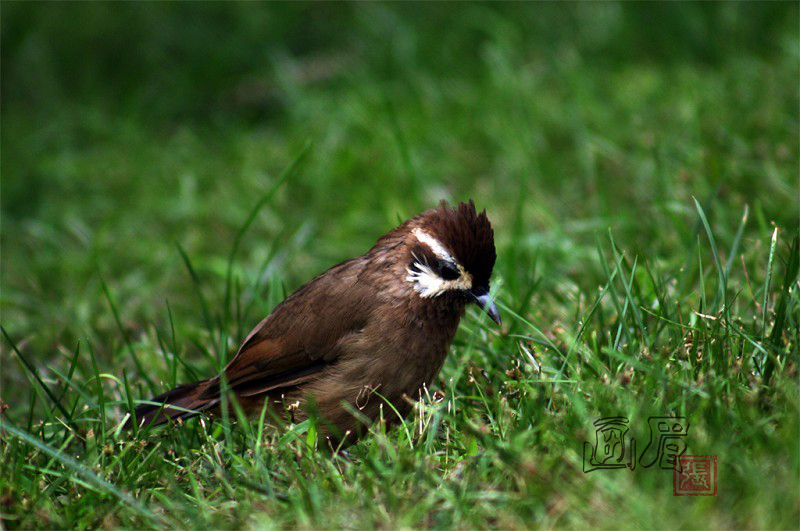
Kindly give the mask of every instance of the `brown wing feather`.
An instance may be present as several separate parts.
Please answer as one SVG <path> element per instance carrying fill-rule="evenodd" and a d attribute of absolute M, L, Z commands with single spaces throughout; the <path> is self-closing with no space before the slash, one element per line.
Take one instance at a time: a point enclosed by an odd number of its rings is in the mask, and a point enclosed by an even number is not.
<path fill-rule="evenodd" d="M 339 346 L 342 339 L 358 332 L 368 320 L 368 301 L 373 287 L 358 280 L 365 264 L 364 259 L 355 259 L 336 266 L 305 285 L 284 301 L 248 335 L 236 355 L 226 367 L 225 374 L 229 387 L 239 396 L 246 397 L 261 394 L 278 389 L 292 387 L 310 380 L 341 354 Z M 204 398 L 219 396 L 219 381 L 205 389 Z"/>

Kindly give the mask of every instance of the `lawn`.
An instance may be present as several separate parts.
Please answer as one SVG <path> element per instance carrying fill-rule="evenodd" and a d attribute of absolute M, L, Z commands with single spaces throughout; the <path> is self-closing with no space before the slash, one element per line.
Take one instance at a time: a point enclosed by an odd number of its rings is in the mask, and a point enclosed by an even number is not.
<path fill-rule="evenodd" d="M 2 34 L 0 360 L 0 521 L 4 528 L 539 528 L 797 528 L 800 524 L 800 317 L 799 268 L 800 22 L 797 3 L 203 3 L 1 3 Z M 177 384 L 216 375 L 251 328 L 286 296 L 326 268 L 361 253 L 401 221 L 439 203 L 472 198 L 494 225 L 498 257 L 492 282 L 504 324 L 500 330 L 477 310 L 468 310 L 439 379 L 402 425 L 388 431 L 382 424 L 345 452 L 327 450 L 310 423 L 279 427 L 231 416 L 193 419 L 182 426 L 126 431 L 120 425 L 132 406 Z M 676 416 L 686 455 L 716 455 L 716 496 L 674 496 L 673 470 L 647 465 L 659 436 L 647 419 Z M 625 460 L 636 468 L 585 470 L 584 443 L 596 444 L 596 420 L 626 417 Z"/>

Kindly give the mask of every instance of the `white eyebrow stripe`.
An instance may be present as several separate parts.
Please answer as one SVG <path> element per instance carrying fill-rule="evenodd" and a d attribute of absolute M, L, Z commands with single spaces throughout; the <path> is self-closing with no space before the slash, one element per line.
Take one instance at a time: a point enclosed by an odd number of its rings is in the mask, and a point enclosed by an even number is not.
<path fill-rule="evenodd" d="M 455 263 L 453 258 L 439 241 L 434 238 L 420 228 L 415 228 L 412 232 L 419 242 L 426 244 L 439 259 Z"/>

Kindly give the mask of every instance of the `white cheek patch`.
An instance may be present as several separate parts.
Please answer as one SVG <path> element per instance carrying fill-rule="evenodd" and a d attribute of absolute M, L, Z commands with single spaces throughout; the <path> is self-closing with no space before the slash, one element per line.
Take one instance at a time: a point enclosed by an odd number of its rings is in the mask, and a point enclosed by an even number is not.
<path fill-rule="evenodd" d="M 427 266 L 419 262 L 415 262 L 414 269 L 407 268 L 408 274 L 406 280 L 414 284 L 414 289 L 424 298 L 436 297 L 450 290 L 469 290 L 472 286 L 472 280 L 471 275 L 458 266 L 458 268 L 461 274 L 459 278 L 452 280 L 445 280 L 440 277 Z"/>
<path fill-rule="evenodd" d="M 407 268 L 406 281 L 413 283 L 415 290 L 424 298 L 436 297 L 450 290 L 469 290 L 472 286 L 472 277 L 460 264 L 455 265 L 460 274 L 459 278 L 451 280 L 444 280 L 431 269 L 428 265 L 417 259 L 412 267 Z M 428 246 L 438 258 L 455 264 L 455 261 L 439 241 L 417 227 L 412 232 L 420 242 Z"/>

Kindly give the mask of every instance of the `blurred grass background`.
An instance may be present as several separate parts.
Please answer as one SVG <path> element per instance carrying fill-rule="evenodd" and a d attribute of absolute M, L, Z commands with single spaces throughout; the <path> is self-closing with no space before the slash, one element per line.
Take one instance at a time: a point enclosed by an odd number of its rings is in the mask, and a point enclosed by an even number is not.
<path fill-rule="evenodd" d="M 691 195 L 706 203 L 717 226 L 735 227 L 745 204 L 750 204 L 763 222 L 791 228 L 797 219 L 797 8 L 790 3 L 615 4 L 354 4 L 186 5 L 169 3 L 61 5 L 8 3 L 3 7 L 3 248 L 3 316 L 11 332 L 36 342 L 36 352 L 111 325 L 96 273 L 98 264 L 118 297 L 123 316 L 136 323 L 162 315 L 166 297 L 181 315 L 195 315 L 195 302 L 174 243 L 179 241 L 203 272 L 220 273 L 233 236 L 256 200 L 307 141 L 314 143 L 308 164 L 259 217 L 236 264 L 253 275 L 275 244 L 292 255 L 282 274 L 293 288 L 330 263 L 360 253 L 397 221 L 447 199 L 473 198 L 493 215 L 502 252 L 509 249 L 514 208 L 523 208 L 524 241 L 514 242 L 514 252 L 540 255 L 542 265 L 561 271 L 543 278 L 561 285 L 564 274 L 591 279 L 581 247 L 609 226 L 633 252 L 662 257 L 684 248 L 693 231 Z"/>
<path fill-rule="evenodd" d="M 213 341 L 204 324 L 196 289 L 176 246 L 190 258 L 212 311 L 224 304 L 227 261 L 234 239 L 258 200 L 308 145 L 306 156 L 254 220 L 233 263 L 240 317 L 226 327 L 223 351 L 234 352 L 239 338 L 289 292 L 332 264 L 366 251 L 375 239 L 402 220 L 438 203 L 473 198 L 494 223 L 499 255 L 496 271 L 500 300 L 550 335 L 575 326 L 607 277 L 595 243 L 610 231 L 629 261 L 638 256 L 674 284 L 674 304 L 697 303 L 715 288 L 702 282 L 714 263 L 692 197 L 701 203 L 726 262 L 746 205 L 750 213 L 729 280 L 742 320 L 759 317 L 761 296 L 773 228 L 781 234 L 779 269 L 798 226 L 798 88 L 800 55 L 797 2 L 615 3 L 46 3 L 2 2 L 2 183 L 0 308 L 4 330 L 38 367 L 67 367 L 79 341 L 90 344 L 105 372 L 137 371 L 124 345 L 128 336 L 160 390 L 169 383 L 152 331 L 175 326 L 182 358 L 202 377 L 214 374 L 213 362 L 199 353 Z M 31 382 L 3 342 L 0 398 L 9 406 L 8 419 L 20 419 L 45 406 L 30 403 Z M 796 502 L 787 514 L 711 521 L 711 526 L 785 524 L 798 514 Z M 121 335 L 103 289 L 105 281 L 126 330 Z M 509 340 L 493 344 L 499 358 L 517 350 Z M 148 388 L 135 376 L 136 398 L 147 398 Z M 550 525 L 588 525 L 579 519 L 550 521 Z M 796 479 L 786 479 L 788 500 L 797 491 Z M 458 359 L 449 360 L 445 376 L 457 371 Z M 578 434 L 562 434 L 579 450 Z M 443 520 L 468 527 L 481 521 Z M 437 525 L 412 518 L 404 525 Z M 770 442 L 786 451 L 786 438 Z M 181 367 L 177 380 L 191 376 Z"/>

